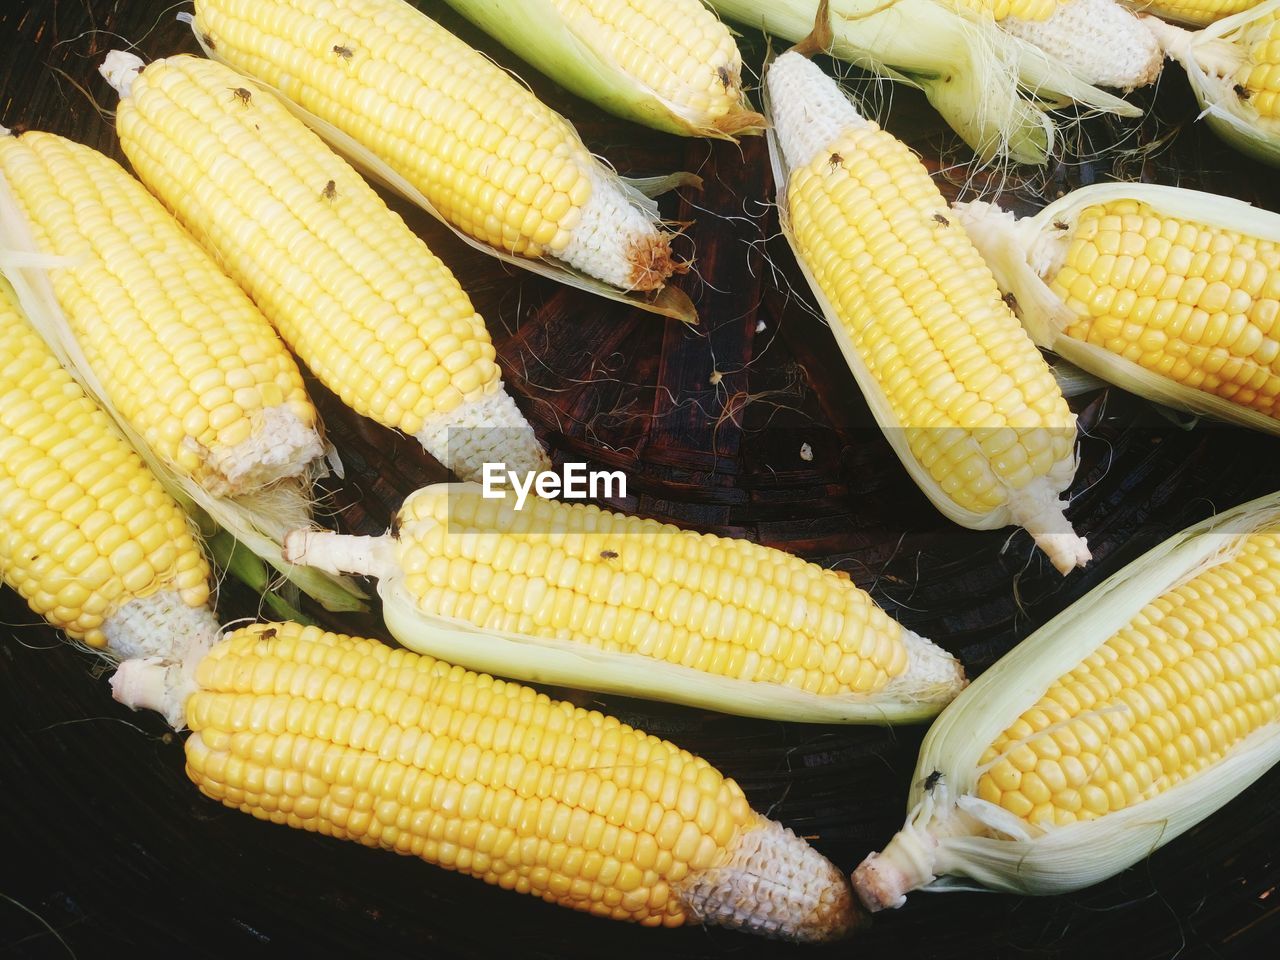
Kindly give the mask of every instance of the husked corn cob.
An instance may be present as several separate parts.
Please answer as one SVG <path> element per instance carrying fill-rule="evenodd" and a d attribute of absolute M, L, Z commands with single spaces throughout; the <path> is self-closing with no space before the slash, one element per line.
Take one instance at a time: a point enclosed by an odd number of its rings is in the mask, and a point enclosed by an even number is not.
<path fill-rule="evenodd" d="M 560 84 L 616 114 L 675 134 L 725 137 L 759 132 L 763 118 L 748 107 L 741 83 L 742 58 L 730 31 L 698 0 L 527 0 L 515 4 L 499 0 L 448 0 L 454 8 Z"/>
<path fill-rule="evenodd" d="M 80 389 L 22 314 L 9 284 L 0 280 L 0 576 L 42 617 L 72 638 L 119 658 L 159 656 L 178 662 L 203 653 L 216 638 L 219 626 L 207 607 L 209 567 L 181 509 L 168 495 L 106 416 Z"/>
<path fill-rule="evenodd" d="M 1280 0 L 1257 3 L 1194 32 L 1177 27 L 1154 17 L 1144 17 L 1144 22 L 1158 40 L 1164 54 L 1185 67 L 1194 93 L 1204 111 L 1201 115 L 1215 132 L 1234 148 L 1274 166 L 1280 166 L 1280 121 L 1277 94 L 1280 89 Z"/>
<path fill-rule="evenodd" d="M 926 169 L 904 144 L 860 116 L 832 80 L 797 52 L 779 56 L 767 75 L 775 133 L 786 169 L 779 174 L 787 233 L 851 368 L 888 439 L 921 488 L 948 517 L 970 528 L 985 529 L 1016 523 L 1026 528 L 1063 574 L 1090 559 L 1084 540 L 1073 533 L 1058 496 L 1069 486 L 1074 472 L 1075 421 L 1048 367 L 1004 301 L 989 270 L 948 209 Z"/>
<path fill-rule="evenodd" d="M 1111 184 L 1080 190 L 1056 202 L 1036 217 L 1019 222 L 988 204 L 970 204 L 956 210 L 993 265 L 1004 288 L 1013 292 L 1034 340 L 1102 378 L 1160 402 L 1280 433 L 1280 330 L 1273 328 L 1280 309 L 1280 217 L 1225 198 L 1174 188 L 1134 184 Z"/>
<path fill-rule="evenodd" d="M 1127 5 L 1137 12 L 1152 15 L 1165 20 L 1195 26 L 1204 26 L 1257 6 L 1261 0 L 1126 0 Z"/>
<path fill-rule="evenodd" d="M 753 811 L 738 786 L 697 757 L 603 715 L 415 653 L 290 623 L 251 625 L 228 636 L 196 667 L 196 690 L 186 701 L 188 774 L 206 796 L 265 820 L 420 857 L 432 863 L 577 910 L 651 926 L 711 923 L 791 940 L 826 941 L 846 935 L 859 919 L 845 877 L 791 831 Z M 164 675 L 146 663 L 123 664 L 112 681 L 117 698 L 135 706 L 155 706 L 165 701 Z"/>
<path fill-rule="evenodd" d="M 0 184 L 6 182 L 40 252 L 67 259 L 66 265 L 49 269 L 52 286 L 87 360 L 114 405 L 162 461 L 217 495 L 237 495 L 304 472 L 322 452 L 315 411 L 306 395 L 299 370 L 276 335 L 245 294 L 221 271 L 145 189 L 110 159 L 88 147 L 51 134 L 31 131 L 20 136 L 0 135 Z"/>
<path fill-rule="evenodd" d="M 292 349 L 324 383 L 358 413 L 417 437 L 432 455 L 464 479 L 478 479 L 484 461 L 501 461 L 522 472 L 550 466 L 530 427 L 504 388 L 489 333 L 452 273 L 354 171 L 272 95 L 261 90 L 242 98 L 232 93 L 242 81 L 226 66 L 185 55 L 157 61 L 146 67 L 132 55 L 112 51 L 102 72 L 123 79 L 116 123 L 123 149 L 140 177 L 253 299 Z"/>
<path fill-rule="evenodd" d="M 387 624 L 401 642 L 415 649 L 511 676 L 696 704 L 730 712 L 802 720 L 889 722 L 931 716 L 964 685 L 962 670 L 953 657 L 897 624 L 846 577 L 771 548 L 689 531 L 588 506 L 532 499 L 519 510 L 514 499 L 486 499 L 478 485 L 437 485 L 419 490 L 406 500 L 397 517 L 395 535 L 371 538 L 301 530 L 286 537 L 285 556 L 300 564 L 379 577 Z"/>
<path fill-rule="evenodd" d="M 1130 565 L 1022 643 L 945 710 L 923 743 L 906 825 L 882 853 L 870 855 L 854 874 L 855 887 L 870 909 L 900 906 L 907 891 L 931 884 L 946 890 L 946 876 L 967 876 L 990 888 L 1036 894 L 1067 892 L 1101 880 L 1146 857 L 1220 807 L 1280 759 L 1280 495 L 1272 495 L 1186 530 Z"/>
<path fill-rule="evenodd" d="M 468 235 L 499 250 L 529 258 L 550 256 L 619 289 L 641 291 L 660 289 L 674 268 L 667 234 L 630 198 L 616 177 L 591 157 L 568 122 L 536 99 L 518 81 L 403 0 L 199 0 L 194 27 L 219 59 L 281 91 L 286 97 L 363 145 L 419 190 L 443 218 Z"/>

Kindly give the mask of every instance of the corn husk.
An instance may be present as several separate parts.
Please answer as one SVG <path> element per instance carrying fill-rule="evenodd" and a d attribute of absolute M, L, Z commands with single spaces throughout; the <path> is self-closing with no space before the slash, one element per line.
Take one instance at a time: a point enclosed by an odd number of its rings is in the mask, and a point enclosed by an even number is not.
<path fill-rule="evenodd" d="M 1057 222 L 1073 224 L 1079 212 L 1090 205 L 1131 198 L 1147 204 L 1160 213 L 1230 230 L 1280 244 L 1280 216 L 1234 199 L 1193 190 L 1153 184 L 1107 183 L 1080 188 L 1048 205 L 1035 216 L 1017 220 L 986 204 L 958 204 L 953 208 L 996 277 L 1001 289 L 1014 294 L 1023 323 L 1036 344 L 1107 382 L 1163 405 L 1280 435 L 1280 421 L 1258 411 L 1244 408 L 1225 398 L 1186 386 L 1093 344 L 1089 344 L 1066 335 L 1065 330 L 1075 317 L 1039 274 L 1040 243 L 1062 232 L 1053 226 Z"/>
<path fill-rule="evenodd" d="M 1043 164 L 1055 151 L 1056 124 L 1050 109 L 1075 102 L 1087 108 L 1127 116 L 1140 116 L 1138 108 L 1075 77 L 1070 70 L 1041 50 L 996 28 L 994 24 L 967 18 L 934 0 L 831 0 L 830 26 L 835 41 L 830 54 L 878 75 L 919 88 L 949 124 L 984 161 L 1006 159 L 1022 163 Z M 711 6 L 729 19 L 790 41 L 800 41 L 813 31 L 821 0 L 773 0 L 765 5 L 751 0 L 709 0 Z"/>
<path fill-rule="evenodd" d="M 278 88 L 240 73 L 246 86 L 276 95 L 286 107 L 368 178 L 397 193 L 432 216 L 470 247 L 509 264 L 563 284 L 652 313 L 691 324 L 698 323 L 697 311 L 687 293 L 668 283 L 656 291 L 646 292 L 625 291 L 575 269 L 554 258 L 533 258 L 517 256 L 472 237 L 451 224 L 422 192 L 371 150 L 340 129 L 285 97 Z M 658 218 L 658 207 L 654 197 L 680 187 L 701 188 L 701 179 L 690 173 L 677 173 L 666 176 L 634 179 L 617 177 L 632 204 L 644 210 L 653 218 Z M 178 16 L 189 22 L 205 55 L 234 71 L 234 67 L 207 45 L 194 19 L 185 13 Z M 607 169 L 601 172 L 609 176 L 618 176 Z"/>
<path fill-rule="evenodd" d="M 334 611 L 367 610 L 366 595 L 351 579 L 285 563 L 281 551 L 282 540 L 289 530 L 310 522 L 309 478 L 304 478 L 300 488 L 297 482 L 277 484 L 249 496 L 234 498 L 214 495 L 158 457 L 109 400 L 109 396 L 86 359 L 50 284 L 47 271 L 65 265 L 65 260 L 41 255 L 4 176 L 0 173 L 0 270 L 11 284 L 26 315 L 59 360 L 90 398 L 105 410 L 119 430 L 159 480 L 167 493 L 185 509 L 197 527 L 212 535 L 210 523 L 220 527 L 325 608 Z M 335 451 L 330 456 L 337 463 Z"/>
<path fill-rule="evenodd" d="M 1280 0 L 1268 1 L 1216 22 L 1196 32 L 1180 29 L 1153 17 L 1142 18 L 1155 35 L 1166 55 L 1184 66 L 1194 94 L 1202 110 L 1200 116 L 1221 139 L 1244 154 L 1274 166 L 1280 166 L 1280 123 L 1261 116 L 1248 100 L 1237 94 L 1234 71 L 1246 58 L 1245 34 L 1255 21 L 1273 14 L 1280 6 Z"/>
<path fill-rule="evenodd" d="M 454 9 L 563 87 L 616 115 L 676 135 L 732 139 L 741 134 L 760 133 L 764 118 L 750 109 L 739 85 L 738 107 L 719 117 L 708 116 L 662 97 L 625 69 L 595 37 L 576 31 L 552 0 L 522 0 L 516 4 L 506 0 L 446 0 Z M 730 70 L 731 84 L 740 85 L 739 70 Z"/>
<path fill-rule="evenodd" d="M 1034 705 L 1057 678 L 1072 669 L 1134 617 L 1149 602 L 1203 570 L 1230 557 L 1245 535 L 1280 525 L 1280 494 L 1271 494 L 1190 527 L 1134 561 L 1027 638 L 978 679 L 942 713 L 923 741 L 910 792 L 906 825 L 879 857 L 887 857 L 909 877 L 907 889 L 945 890 L 983 888 L 1034 895 L 1064 893 L 1097 883 L 1133 865 L 1219 809 L 1280 760 L 1280 722 L 1250 733 L 1216 763 L 1151 798 L 1094 820 L 1038 828 L 975 795 L 981 755 L 1022 713 Z M 871 857 L 855 874 L 855 885 L 869 890 L 865 868 Z"/>
<path fill-rule="evenodd" d="M 635 653 L 602 650 L 577 641 L 542 638 L 514 632 L 481 629 L 468 622 L 423 611 L 406 588 L 392 538 L 346 538 L 308 531 L 286 544 L 286 553 L 303 563 L 315 563 L 324 568 L 377 576 L 385 623 L 395 639 L 410 649 L 473 669 L 511 678 L 676 703 L 739 715 L 797 722 L 890 724 L 913 722 L 932 718 L 964 685 L 962 670 L 954 657 L 903 627 L 909 657 L 907 670 L 875 694 L 815 694 L 781 684 L 724 677 Z M 449 484 L 447 490 L 475 494 L 477 484 Z"/>

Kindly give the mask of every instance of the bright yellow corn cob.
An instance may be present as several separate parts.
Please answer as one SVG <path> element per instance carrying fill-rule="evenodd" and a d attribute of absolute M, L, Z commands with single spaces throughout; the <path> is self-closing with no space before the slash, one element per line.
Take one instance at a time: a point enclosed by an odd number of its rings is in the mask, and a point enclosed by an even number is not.
<path fill-rule="evenodd" d="M 1099 881 L 1144 858 L 1223 805 L 1280 758 L 1280 495 L 1272 495 L 1186 530 L 1123 570 L 1008 654 L 943 713 L 922 744 L 907 824 L 882 853 L 869 856 L 853 875 L 858 892 L 871 909 L 900 906 L 906 893 L 945 876 L 967 876 L 996 889 L 1038 894 L 1065 892 Z"/>
<path fill-rule="evenodd" d="M 730 712 L 804 720 L 892 722 L 931 716 L 964 685 L 960 666 L 951 656 L 897 624 L 846 577 L 768 547 L 687 531 L 586 506 L 544 500 L 486 499 L 479 485 L 434 485 L 410 495 L 397 516 L 396 535 L 370 539 L 302 530 L 286 538 L 285 557 L 303 564 L 379 577 L 387 623 L 401 642 L 415 649 L 514 677 L 697 704 Z"/>
<path fill-rule="evenodd" d="M 1196 26 L 1203 26 L 1236 14 L 1258 5 L 1261 0 L 1126 0 L 1127 5 L 1135 11 L 1156 16 L 1164 20 Z"/>
<path fill-rule="evenodd" d="M 1081 190 L 1060 199 L 1034 218 L 1018 222 L 987 204 L 970 204 L 956 210 L 992 263 L 1004 288 L 1013 292 L 1034 340 L 1100 377 L 1160 402 L 1280 433 L 1280 292 L 1280 217 L 1228 199 L 1175 188 L 1117 184 Z"/>
<path fill-rule="evenodd" d="M 500 461 L 521 472 L 550 466 L 530 427 L 504 389 L 487 329 L 451 272 L 353 170 L 270 94 L 260 91 L 242 99 L 231 93 L 241 81 L 228 67 L 186 55 L 153 62 L 140 73 L 141 61 L 115 50 L 104 64 L 104 72 L 129 78 L 115 117 L 122 147 L 140 177 L 255 301 L 292 349 L 323 382 L 358 413 L 417 437 L 432 454 L 464 479 L 478 479 L 483 462 Z"/>
<path fill-rule="evenodd" d="M 203 652 L 217 636 L 219 626 L 206 606 L 209 596 L 208 567 L 181 508 L 172 501 L 107 417 L 81 390 L 24 317 L 8 284 L 0 279 L 0 577 L 26 600 L 31 609 L 74 639 L 120 658 L 158 655 L 178 661 Z"/>
<path fill-rule="evenodd" d="M 1074 470 L 1075 423 L 1050 370 L 1003 300 L 990 271 L 951 214 L 925 168 L 906 146 L 858 114 L 833 81 L 797 52 L 777 58 L 767 76 L 775 132 L 788 173 L 781 170 L 788 234 L 846 358 L 887 437 L 926 495 L 955 522 L 981 530 L 1016 523 L 1028 529 L 1063 574 L 1088 560 L 1088 551 L 1063 516 L 1059 494 L 1069 486 Z"/>
<path fill-rule="evenodd" d="M 500 0 L 448 0 L 454 8 L 561 85 L 616 114 L 676 134 L 726 137 L 759 131 L 763 118 L 748 108 L 741 86 L 741 55 L 730 31 L 698 0 L 524 0 L 519 4 Z"/>
<path fill-rule="evenodd" d="M 196 667 L 196 690 L 186 702 L 188 775 L 207 796 L 266 820 L 402 853 L 576 910 L 653 926 L 708 922 L 790 940 L 823 941 L 843 937 L 858 920 L 846 878 L 791 831 L 752 811 L 740 788 L 701 759 L 603 715 L 551 700 L 546 695 L 416 654 L 291 623 L 251 625 L 228 636 Z M 155 669 L 134 660 L 121 666 L 112 682 L 117 698 L 134 706 L 157 706 L 168 693 Z"/>
<path fill-rule="evenodd" d="M 1158 41 L 1164 54 L 1184 66 L 1194 93 L 1204 111 L 1201 116 L 1219 136 L 1238 150 L 1274 166 L 1280 166 L 1280 107 L 1277 103 L 1277 93 L 1280 89 L 1280 29 L 1276 25 L 1280 10 L 1280 0 L 1269 0 L 1252 4 L 1197 31 L 1184 30 L 1155 17 L 1143 17 L 1144 22 Z"/>
<path fill-rule="evenodd" d="M 199 0 L 194 26 L 219 59 L 281 91 L 286 97 L 361 143 L 420 191 L 444 219 L 483 243 L 522 257 L 553 256 L 588 275 L 629 291 L 659 289 L 673 270 L 668 238 L 645 211 L 633 204 L 617 179 L 591 157 L 568 122 L 540 102 L 518 81 L 403 0 Z"/>
<path fill-rule="evenodd" d="M 30 132 L 18 137 L 0 135 L 0 170 L 41 252 L 66 258 L 66 265 L 49 270 L 52 286 L 88 362 L 116 408 L 163 461 L 218 495 L 238 495 L 282 478 L 300 475 L 322 451 L 315 411 L 307 397 L 296 364 L 255 306 L 144 189 L 113 161 L 90 148 L 48 133 Z"/>

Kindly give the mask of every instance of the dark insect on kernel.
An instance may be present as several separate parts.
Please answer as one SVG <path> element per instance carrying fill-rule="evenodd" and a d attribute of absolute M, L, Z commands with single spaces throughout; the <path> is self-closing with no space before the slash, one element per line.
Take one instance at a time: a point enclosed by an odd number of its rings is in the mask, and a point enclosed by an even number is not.
<path fill-rule="evenodd" d="M 326 184 L 322 191 L 322 197 L 327 200 L 331 201 L 336 198 L 336 194 L 337 194 L 335 181 L 331 179 Z"/>
<path fill-rule="evenodd" d="M 275 638 L 277 635 L 277 629 L 273 627 L 260 631 L 259 638 L 266 640 Z"/>
<path fill-rule="evenodd" d="M 1062 231 L 1068 230 L 1069 226 L 1066 222 L 1059 220 L 1054 220 L 1053 225 L 1054 229 Z"/>
<path fill-rule="evenodd" d="M 1011 311 L 1016 311 L 1018 307 L 1017 299 L 1013 293 L 1007 293 L 1001 298 Z"/>
<path fill-rule="evenodd" d="M 831 170 L 834 170 L 842 165 L 845 159 L 837 152 L 833 152 L 828 159 L 828 162 Z"/>
<path fill-rule="evenodd" d="M 207 33 L 201 33 L 201 39 L 204 45 L 211 49 L 216 49 L 216 44 L 213 38 Z"/>
<path fill-rule="evenodd" d="M 353 51 L 348 47 L 341 45 L 334 45 L 332 48 L 332 52 L 345 60 L 351 60 L 353 56 Z"/>
<path fill-rule="evenodd" d="M 246 88 L 240 87 L 231 90 L 235 99 L 239 100 L 243 105 L 248 106 L 252 96 L 251 91 Z"/>
<path fill-rule="evenodd" d="M 943 776 L 942 771 L 934 770 L 926 777 L 923 784 L 923 788 L 925 792 L 931 792 Z"/>
<path fill-rule="evenodd" d="M 716 69 L 717 76 L 724 89 L 727 91 L 732 87 L 732 77 L 727 67 L 722 65 Z"/>
<path fill-rule="evenodd" d="M 601 551 L 600 554 L 601 558 L 606 559 L 615 559 L 620 555 L 615 551 L 606 549 Z"/>
<path fill-rule="evenodd" d="M 1243 100 L 1249 100 L 1253 92 L 1241 84 L 1236 83 L 1233 87 L 1233 90 L 1237 97 Z"/>
<path fill-rule="evenodd" d="M 932 214 L 932 219 L 937 223 L 943 226 L 949 226 L 950 222 L 948 218 L 939 213 Z"/>

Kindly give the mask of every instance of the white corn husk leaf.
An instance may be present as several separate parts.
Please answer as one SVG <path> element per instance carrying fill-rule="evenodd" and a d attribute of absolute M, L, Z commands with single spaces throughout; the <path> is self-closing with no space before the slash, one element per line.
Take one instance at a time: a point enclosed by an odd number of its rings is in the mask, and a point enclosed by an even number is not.
<path fill-rule="evenodd" d="M 697 311 L 686 293 L 669 283 L 653 292 L 630 292 L 583 273 L 554 258 L 533 258 L 518 256 L 472 237 L 451 224 L 422 192 L 371 150 L 343 131 L 292 101 L 272 85 L 243 74 L 206 44 L 190 15 L 180 13 L 178 18 L 189 23 L 204 54 L 240 75 L 246 84 L 275 96 L 296 116 L 367 177 L 400 195 L 432 216 L 470 247 L 502 261 L 548 279 L 649 312 L 691 324 L 698 323 Z M 652 196 L 684 186 L 701 188 L 702 179 L 691 173 L 681 173 L 633 180 L 619 176 L 596 157 L 601 176 L 616 179 L 627 194 L 629 201 L 655 219 L 659 210 Z"/>
<path fill-rule="evenodd" d="M 1068 399 L 1086 394 L 1104 388 L 1107 384 L 1102 379 L 1091 374 L 1070 363 L 1059 359 L 1051 364 L 1051 370 L 1064 397 Z"/>
<path fill-rule="evenodd" d="M 1006 157 L 1018 162 L 1043 163 L 1054 149 L 1055 124 L 1047 109 L 1075 102 L 1091 109 L 1138 117 L 1138 108 L 1075 77 L 1070 70 L 1041 50 L 998 29 L 992 22 L 972 19 L 931 0 L 832 0 L 830 22 L 834 40 L 832 55 L 873 73 L 920 88 L 951 127 L 985 160 Z M 795 42 L 811 33 L 821 0 L 773 0 L 765 5 L 752 0 L 708 0 L 711 6 L 727 18 Z"/>
<path fill-rule="evenodd" d="M 520 633 L 482 629 L 469 622 L 424 612 L 404 584 L 390 539 L 374 539 L 365 545 L 377 559 L 373 565 L 385 623 L 393 636 L 407 648 L 479 671 L 527 681 L 671 702 L 738 715 L 795 722 L 891 724 L 921 721 L 935 716 L 964 686 L 958 663 L 935 645 L 902 627 L 908 650 L 908 672 L 891 680 L 887 688 L 873 694 L 815 694 L 781 684 L 728 678 L 636 653 L 600 650 L 578 641 L 541 638 Z M 439 485 L 453 491 L 475 491 L 477 483 Z"/>
<path fill-rule="evenodd" d="M 1280 166 L 1280 123 L 1260 116 L 1255 108 L 1236 94 L 1233 75 L 1222 76 L 1213 66 L 1236 55 L 1242 63 L 1247 56 L 1247 50 L 1243 45 L 1243 35 L 1254 22 L 1275 12 L 1280 6 L 1280 0 L 1268 0 L 1256 6 L 1211 24 L 1201 30 L 1191 33 L 1148 21 L 1170 57 L 1178 61 L 1186 71 L 1194 94 L 1202 110 L 1200 116 L 1220 138 L 1242 153 L 1274 166 Z M 1167 38 L 1180 35 L 1181 43 L 1166 45 Z"/>
<path fill-rule="evenodd" d="M 1080 211 L 1094 204 L 1129 199 L 1144 202 L 1160 213 L 1230 230 L 1280 244 L 1280 215 L 1235 199 L 1161 184 L 1107 183 L 1088 186 L 1074 191 L 1048 205 L 1036 215 L 1013 222 L 1006 217 L 986 215 L 971 217 L 968 204 L 955 205 L 961 221 L 991 268 L 1002 290 L 1014 294 L 1021 320 L 1035 342 L 1083 370 L 1139 396 L 1178 409 L 1280 435 L 1280 420 L 1238 405 L 1225 398 L 1186 386 L 1098 346 L 1067 336 L 1063 330 L 1075 317 L 1043 279 L 1031 262 L 1038 240 L 1056 234 L 1055 221 L 1072 224 Z"/>
<path fill-rule="evenodd" d="M 1280 524 L 1280 494 L 1271 494 L 1189 527 L 1125 567 L 1031 635 L 977 679 L 937 718 L 922 745 L 908 801 L 908 829 L 937 839 L 933 872 L 939 877 L 924 890 L 973 889 L 961 876 L 990 889 L 1037 895 L 1068 892 L 1102 881 L 1131 866 L 1219 809 L 1280 760 L 1280 721 L 1250 733 L 1220 761 L 1151 798 L 1095 820 L 1038 828 L 973 794 L 980 776 L 979 760 L 989 745 L 1041 697 L 1057 678 L 1071 670 L 1158 596 L 1232 555 L 1244 535 Z M 976 827 L 991 835 L 962 835 Z M 957 832 L 956 820 L 969 821 Z"/>
<path fill-rule="evenodd" d="M 682 135 L 733 139 L 737 133 L 759 132 L 764 118 L 750 110 L 741 94 L 739 108 L 719 118 L 704 117 L 685 105 L 666 99 L 616 62 L 591 38 L 571 28 L 554 0 L 446 0 L 455 10 L 562 86 L 615 114 L 666 132 Z"/>
<path fill-rule="evenodd" d="M 41 255 L 4 175 L 0 172 L 0 267 L 15 291 L 29 321 L 89 397 L 102 408 L 173 499 L 178 502 L 198 526 L 205 515 L 327 609 L 337 611 L 364 610 L 366 595 L 351 579 L 285 563 L 280 549 L 285 534 L 291 529 L 310 522 L 310 512 L 298 515 L 307 502 L 298 492 L 267 489 L 249 497 L 236 499 L 212 495 L 190 478 L 162 460 L 110 402 L 109 395 L 87 361 L 52 288 L 46 271 L 67 265 L 65 259 Z"/>

